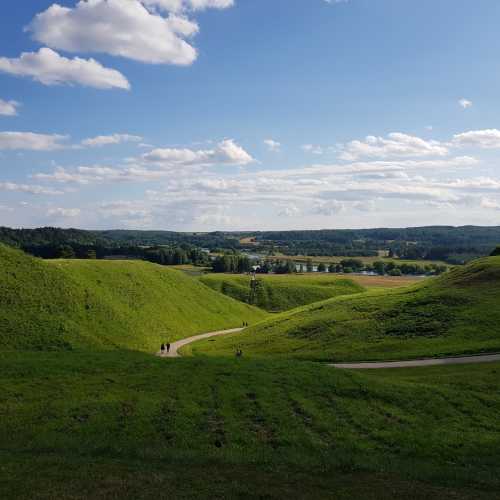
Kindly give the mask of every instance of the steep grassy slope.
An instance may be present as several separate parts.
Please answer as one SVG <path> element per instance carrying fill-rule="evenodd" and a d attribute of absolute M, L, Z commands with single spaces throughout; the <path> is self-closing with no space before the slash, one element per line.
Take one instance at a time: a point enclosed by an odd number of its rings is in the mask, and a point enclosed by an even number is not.
<path fill-rule="evenodd" d="M 338 296 L 359 293 L 365 290 L 362 286 L 350 280 L 326 275 L 265 275 L 258 276 L 255 300 L 255 305 L 268 311 L 285 311 L 298 307 Z M 250 288 L 250 277 L 238 275 L 212 274 L 203 276 L 200 280 L 208 286 L 224 294 L 243 302 L 249 302 Z"/>
<path fill-rule="evenodd" d="M 440 498 L 469 499 L 494 498 L 500 487 L 500 379 L 498 375 L 500 365 L 445 367 L 428 371 L 393 371 L 390 377 L 346 372 L 309 363 L 193 358 L 166 361 L 139 352 L 0 353 L 0 499 L 176 498 L 306 498 L 421 499 Z"/>
<path fill-rule="evenodd" d="M 149 351 L 157 349 L 161 342 L 185 337 L 195 333 L 238 326 L 244 321 L 253 322 L 263 318 L 265 313 L 217 293 L 181 272 L 142 262 L 74 261 L 43 261 L 32 258 L 18 251 L 0 245 L 0 349 L 39 349 L 106 348 L 119 347 Z"/>
<path fill-rule="evenodd" d="M 350 297 L 341 297 L 279 315 L 250 329 L 242 335 L 218 339 L 212 342 L 201 342 L 185 349 L 200 354 L 231 355 L 237 347 L 241 347 L 246 355 L 280 356 L 320 360 L 366 360 L 397 359 L 488 351 L 500 351 L 500 257 L 492 257 L 477 261 L 465 267 L 458 268 L 445 275 L 411 287 L 388 291 L 372 291 Z"/>

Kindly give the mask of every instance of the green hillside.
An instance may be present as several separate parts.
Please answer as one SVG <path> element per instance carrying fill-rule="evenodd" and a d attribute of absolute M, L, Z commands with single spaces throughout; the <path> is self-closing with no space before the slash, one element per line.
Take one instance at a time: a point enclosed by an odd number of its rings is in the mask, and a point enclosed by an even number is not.
<path fill-rule="evenodd" d="M 168 361 L 141 353 L 112 351 L 108 352 L 0 353 L 0 498 L 5 499 L 192 499 L 357 499 L 378 500 L 451 498 L 456 500 L 496 498 L 500 487 L 500 393 L 499 364 L 443 367 L 420 370 L 392 370 L 389 375 L 340 371 L 309 362 L 190 358 Z"/>
<path fill-rule="evenodd" d="M 264 318 L 264 312 L 219 294 L 181 272 L 143 262 L 121 261 L 71 260 L 43 261 L 30 257 L 17 250 L 0 245 L 0 350 L 20 349 L 123 348 L 154 351 L 162 341 L 179 339 L 197 333 L 239 326 L 244 321 L 251 323 Z"/>
<path fill-rule="evenodd" d="M 326 275 L 263 275 L 258 277 L 254 304 L 261 308 L 272 312 L 289 310 L 298 307 L 338 296 L 359 293 L 365 290 L 362 286 L 350 280 Z M 250 294 L 250 276 L 218 274 L 211 274 L 199 278 L 203 283 L 217 291 L 243 302 L 249 302 Z"/>
<path fill-rule="evenodd" d="M 231 355 L 237 347 L 241 347 L 246 355 L 294 357 L 315 360 L 368 360 L 397 359 L 491 351 L 500 351 L 500 257 L 492 257 L 479 260 L 441 276 L 410 287 L 392 290 L 372 291 L 354 296 L 340 297 L 281 314 L 250 329 L 242 335 L 220 338 L 213 342 L 201 342 L 185 349 L 199 354 Z"/>

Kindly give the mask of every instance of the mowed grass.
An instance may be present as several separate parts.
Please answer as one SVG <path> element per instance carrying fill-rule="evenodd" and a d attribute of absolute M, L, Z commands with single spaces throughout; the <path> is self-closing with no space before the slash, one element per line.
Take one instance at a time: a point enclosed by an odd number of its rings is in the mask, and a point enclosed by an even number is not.
<path fill-rule="evenodd" d="M 427 280 L 417 285 L 399 289 L 374 291 L 346 297 L 340 297 L 281 314 L 258 324 L 240 334 L 197 343 L 185 348 L 186 353 L 230 356 L 240 347 L 247 356 L 281 357 L 314 360 L 327 360 L 344 361 L 400 359 L 500 351 L 500 256 L 476 261 L 466 266 L 458 268 L 440 277 Z"/>
<path fill-rule="evenodd" d="M 258 275 L 254 304 L 261 308 L 271 312 L 284 311 L 330 298 L 345 295 L 349 295 L 362 292 L 366 290 L 361 285 L 349 279 L 323 274 L 296 274 L 291 275 Z M 209 274 L 199 278 L 202 283 L 219 292 L 245 303 L 250 303 L 251 277 L 245 275 Z"/>
<path fill-rule="evenodd" d="M 0 245 L 0 350 L 25 349 L 32 350 L 92 348 L 99 349 L 126 348 L 150 352 L 158 350 L 160 342 L 171 341 L 198 333 L 240 326 L 243 321 L 251 323 L 265 318 L 264 312 L 217 293 L 181 272 L 144 262 L 123 261 L 69 260 L 44 261 L 30 257 L 19 251 Z"/>
<path fill-rule="evenodd" d="M 311 363 L 226 359 L 185 358 L 178 360 L 165 360 L 132 351 L 111 351 L 99 353 L 82 352 L 36 353 L 0 353 L 0 497 L 5 499 L 170 498 L 352 498 L 384 499 L 389 498 L 495 498 L 500 488 L 500 364 L 432 368 L 432 372 L 395 370 L 391 375 L 342 371 Z"/>

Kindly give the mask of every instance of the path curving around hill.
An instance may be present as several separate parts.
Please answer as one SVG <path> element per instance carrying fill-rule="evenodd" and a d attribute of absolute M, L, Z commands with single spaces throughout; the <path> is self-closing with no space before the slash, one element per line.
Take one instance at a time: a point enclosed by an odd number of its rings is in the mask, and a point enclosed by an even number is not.
<path fill-rule="evenodd" d="M 172 343 L 170 348 L 170 352 L 168 353 L 165 351 L 162 355 L 161 351 L 157 353 L 158 356 L 168 358 L 175 358 L 180 357 L 178 350 L 184 346 L 197 341 L 214 337 L 234 333 L 238 333 L 245 329 L 243 328 L 236 328 L 232 329 L 212 332 L 201 334 L 180 340 Z"/>
<path fill-rule="evenodd" d="M 345 363 L 337 363 L 329 364 L 326 366 L 342 369 L 353 369 L 357 370 L 366 369 L 379 369 L 402 368 L 450 365 L 465 364 L 472 364 L 493 362 L 500 361 L 500 353 L 483 354 L 455 357 L 424 359 L 420 359 L 405 361 L 371 362 Z M 179 350 L 183 347 L 197 341 L 234 333 L 238 333 L 244 330 L 244 328 L 233 328 L 235 329 L 223 330 L 201 334 L 180 340 L 171 344 L 170 353 L 165 352 L 162 355 L 161 351 L 157 353 L 158 356 L 166 358 L 176 358 L 180 357 Z"/>
<path fill-rule="evenodd" d="M 350 363 L 338 363 L 330 364 L 327 366 L 343 369 L 353 369 L 357 370 L 364 369 L 379 369 L 402 368 L 451 365 L 464 364 L 473 364 L 500 361 L 500 353 L 498 354 L 484 354 L 456 357 L 425 359 L 419 359 L 407 361 L 372 362 Z"/>

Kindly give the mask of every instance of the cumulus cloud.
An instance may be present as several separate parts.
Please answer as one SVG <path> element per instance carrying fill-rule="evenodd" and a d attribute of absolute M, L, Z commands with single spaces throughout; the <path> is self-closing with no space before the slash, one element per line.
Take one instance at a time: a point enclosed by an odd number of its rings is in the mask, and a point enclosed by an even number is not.
<path fill-rule="evenodd" d="M 98 136 L 91 138 L 86 139 L 81 142 L 81 146 L 92 147 L 102 147 L 108 145 L 112 145 L 129 142 L 138 142 L 142 141 L 142 137 L 128 134 L 114 134 L 110 135 L 104 135 Z"/>
<path fill-rule="evenodd" d="M 187 166 L 198 167 L 218 165 L 246 165 L 254 161 L 251 155 L 247 152 L 232 139 L 227 139 L 218 143 L 216 148 L 195 150 L 187 148 L 180 149 L 176 148 L 161 148 L 155 149 L 143 155 L 142 158 L 146 163 L 154 164 L 164 168 L 178 167 Z"/>
<path fill-rule="evenodd" d="M 343 160 L 350 161 L 355 161 L 362 158 L 397 158 L 412 157 L 435 156 L 446 156 L 450 152 L 447 146 L 437 141 L 427 141 L 421 138 L 402 133 L 391 133 L 386 138 L 373 136 L 369 136 L 363 141 L 355 140 L 340 146 L 341 152 L 339 157 Z"/>
<path fill-rule="evenodd" d="M 79 52 L 106 53 L 148 63 L 186 65 L 193 63 L 197 56 L 197 50 L 186 41 L 200 30 L 197 23 L 186 18 L 172 13 L 165 17 L 156 12 L 147 9 L 144 4 L 137 0 L 80 0 L 73 9 L 55 4 L 36 16 L 28 28 L 32 33 L 34 39 L 50 47 L 70 52 Z M 178 2 L 151 1 L 149 5 L 166 6 L 170 11 Z"/>
<path fill-rule="evenodd" d="M 51 151 L 60 149 L 64 147 L 63 141 L 67 140 L 67 136 L 52 134 L 40 134 L 28 132 L 17 132 L 7 131 L 5 132 L 0 132 L 0 150 L 21 150 L 44 151 Z"/>
<path fill-rule="evenodd" d="M 500 130 L 496 129 L 487 129 L 483 130 L 470 131 L 454 135 L 452 142 L 454 146 L 461 147 L 476 147 L 486 149 L 496 149 L 500 148 Z"/>
<path fill-rule="evenodd" d="M 80 215 L 81 211 L 79 208 L 63 208 L 57 207 L 59 208 L 50 208 L 47 212 L 47 216 L 56 217 L 71 218 L 76 217 Z"/>
<path fill-rule="evenodd" d="M 0 182 L 0 190 L 26 193 L 36 195 L 60 195 L 64 193 L 62 191 L 44 187 L 42 186 L 25 184 L 21 184 L 9 182 Z"/>
<path fill-rule="evenodd" d="M 168 12 L 181 12 L 187 10 L 203 10 L 211 8 L 220 9 L 225 9 L 234 6 L 234 0 L 140 0 L 145 5 L 155 7 Z"/>
<path fill-rule="evenodd" d="M 333 199 L 334 200 L 322 201 L 315 204 L 312 209 L 312 213 L 326 216 L 330 216 L 335 215 L 345 210 L 345 204 L 337 200 Z"/>
<path fill-rule="evenodd" d="M 320 146 L 315 145 L 311 144 L 305 144 L 301 146 L 301 148 L 304 152 L 311 153 L 316 155 L 320 155 L 324 154 L 324 149 Z"/>
<path fill-rule="evenodd" d="M 499 210 L 500 212 L 500 202 L 496 200 L 488 198 L 483 198 L 481 201 L 481 207 L 486 209 L 493 210 Z"/>
<path fill-rule="evenodd" d="M 20 105 L 20 103 L 16 101 L 13 100 L 7 101 L 0 99 L 0 116 L 15 116 L 18 114 L 17 109 Z"/>
<path fill-rule="evenodd" d="M 30 77 L 34 80 L 46 85 L 76 84 L 101 89 L 109 89 L 116 88 L 128 90 L 130 85 L 127 79 L 117 70 L 106 68 L 94 59 L 84 59 L 77 57 L 70 59 L 61 56 L 52 49 L 44 47 L 37 52 L 23 52 L 19 58 L 0 57 L 0 71 L 17 76 Z"/>
<path fill-rule="evenodd" d="M 463 109 L 467 109 L 472 107 L 473 106 L 473 102 L 467 99 L 463 98 L 459 100 L 458 103 Z"/>
<path fill-rule="evenodd" d="M 281 143 L 276 141 L 272 139 L 266 139 L 265 138 L 264 143 L 271 152 L 279 152 L 281 148 Z"/>

